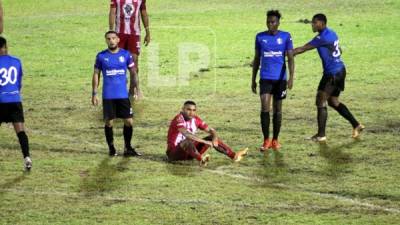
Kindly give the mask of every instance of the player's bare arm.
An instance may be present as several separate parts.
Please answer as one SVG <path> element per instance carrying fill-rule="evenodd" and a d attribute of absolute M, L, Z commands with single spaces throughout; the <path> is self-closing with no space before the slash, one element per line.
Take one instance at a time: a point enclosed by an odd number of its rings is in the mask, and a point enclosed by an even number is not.
<path fill-rule="evenodd" d="M 186 138 L 191 140 L 194 141 L 201 143 L 207 144 L 208 145 L 213 146 L 213 143 L 209 141 L 204 140 L 189 132 L 187 129 L 183 128 L 178 128 L 179 132 L 183 134 Z"/>
<path fill-rule="evenodd" d="M 97 96 L 97 90 L 99 86 L 100 76 L 100 70 L 99 70 L 96 68 L 95 68 L 93 73 L 92 80 L 92 104 L 97 107 L 99 100 Z"/>
<path fill-rule="evenodd" d="M 258 50 L 256 48 L 252 66 L 252 83 L 251 88 L 253 93 L 256 94 L 257 94 L 257 89 L 256 91 L 257 86 L 256 79 L 257 75 L 260 65 L 260 54 Z"/>
<path fill-rule="evenodd" d="M 147 11 L 146 9 L 142 9 L 141 12 L 141 16 L 145 30 L 145 34 L 144 43 L 146 47 L 150 42 L 151 41 L 149 25 L 149 20 L 148 16 Z"/>
<path fill-rule="evenodd" d="M 139 80 L 138 75 L 135 68 L 133 67 L 132 67 L 128 69 L 130 74 L 130 79 L 129 94 L 133 96 L 135 98 L 133 99 L 139 100 L 143 98 L 139 85 Z"/>
<path fill-rule="evenodd" d="M 110 7 L 109 16 L 109 30 L 115 30 L 115 26 L 116 12 L 116 8 L 114 7 Z"/>
<path fill-rule="evenodd" d="M 288 84 L 288 89 L 292 89 L 294 80 L 294 68 L 295 70 L 294 55 L 293 50 L 288 50 L 286 55 L 287 55 L 289 71 L 289 75 Z"/>
<path fill-rule="evenodd" d="M 212 143 L 214 147 L 218 147 L 218 138 L 217 133 L 215 129 L 211 128 L 207 127 L 209 128 L 206 128 L 204 131 L 208 133 L 212 136 Z"/>
<path fill-rule="evenodd" d="M 305 44 L 304 46 L 296 48 L 293 51 L 293 55 L 295 56 L 299 54 L 301 54 L 307 51 L 311 50 L 315 48 L 313 45 L 309 44 Z"/>

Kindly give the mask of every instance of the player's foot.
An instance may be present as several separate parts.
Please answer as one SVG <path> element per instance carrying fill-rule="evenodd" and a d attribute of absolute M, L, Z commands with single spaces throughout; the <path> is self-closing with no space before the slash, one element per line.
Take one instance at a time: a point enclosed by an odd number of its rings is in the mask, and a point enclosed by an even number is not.
<path fill-rule="evenodd" d="M 29 171 L 31 170 L 32 166 L 32 161 L 30 157 L 25 157 L 24 160 L 24 165 L 26 170 Z"/>
<path fill-rule="evenodd" d="M 136 152 L 136 150 L 134 148 L 130 147 L 126 148 L 125 147 L 124 155 L 125 157 L 134 156 L 140 156 L 143 154 Z"/>
<path fill-rule="evenodd" d="M 262 152 L 266 151 L 270 148 L 272 143 L 271 142 L 269 139 L 264 139 L 263 145 L 260 147 L 260 151 Z"/>
<path fill-rule="evenodd" d="M 323 143 L 327 141 L 327 140 L 326 136 L 318 136 L 318 134 L 315 135 L 311 137 L 305 139 L 308 140 L 310 140 L 316 142 Z"/>
<path fill-rule="evenodd" d="M 202 155 L 202 157 L 200 161 L 199 160 L 199 165 L 202 167 L 208 166 L 207 165 L 210 159 L 210 155 L 208 154 L 204 154 L 206 155 Z"/>
<path fill-rule="evenodd" d="M 114 157 L 112 156 L 117 156 L 118 155 L 114 146 L 113 146 L 109 148 L 109 156 Z"/>
<path fill-rule="evenodd" d="M 355 128 L 353 129 L 352 134 L 352 138 L 358 138 L 363 130 L 365 129 L 365 126 L 361 124 L 360 124 Z"/>
<path fill-rule="evenodd" d="M 277 139 L 273 139 L 271 144 L 271 148 L 276 151 L 277 151 L 281 148 L 281 144 L 279 143 Z"/>
<path fill-rule="evenodd" d="M 242 160 L 244 156 L 246 156 L 248 153 L 248 148 L 245 148 L 241 150 L 237 152 L 236 152 L 235 156 L 233 160 L 234 162 L 238 162 Z"/>

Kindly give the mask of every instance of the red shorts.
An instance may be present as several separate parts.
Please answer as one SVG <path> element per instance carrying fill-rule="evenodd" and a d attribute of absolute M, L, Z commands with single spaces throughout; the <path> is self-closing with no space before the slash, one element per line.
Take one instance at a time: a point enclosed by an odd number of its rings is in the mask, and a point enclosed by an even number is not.
<path fill-rule="evenodd" d="M 136 35 L 121 34 L 121 32 L 118 36 L 120 40 L 119 45 L 118 43 L 119 48 L 122 48 L 129 51 L 132 54 L 139 55 L 140 53 L 140 36 Z"/>
<path fill-rule="evenodd" d="M 173 161 L 186 160 L 192 160 L 193 158 L 186 150 L 182 148 L 180 144 L 179 144 L 175 147 L 168 147 L 167 151 L 166 152 L 167 155 L 169 160 Z M 205 145 L 205 144 L 197 142 L 193 142 L 196 148 L 200 154 L 201 156 L 208 148 L 208 146 L 206 146 Z M 205 148 L 203 148 L 203 146 L 207 147 Z"/>

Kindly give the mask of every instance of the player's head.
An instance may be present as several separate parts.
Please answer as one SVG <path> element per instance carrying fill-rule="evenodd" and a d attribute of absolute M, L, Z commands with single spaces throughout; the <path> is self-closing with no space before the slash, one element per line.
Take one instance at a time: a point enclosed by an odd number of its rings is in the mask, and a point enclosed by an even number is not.
<path fill-rule="evenodd" d="M 313 32 L 318 32 L 322 30 L 326 27 L 327 21 L 327 19 L 325 15 L 321 13 L 317 13 L 319 14 L 315 14 L 312 19 L 312 28 Z"/>
<path fill-rule="evenodd" d="M 186 120 L 187 119 L 192 119 L 195 115 L 196 117 L 196 103 L 194 101 L 188 100 L 183 105 L 182 109 L 182 113 Z"/>
<path fill-rule="evenodd" d="M 277 31 L 280 24 L 280 20 L 281 16 L 280 12 L 277 10 L 269 10 L 268 12 L 267 10 L 267 15 L 266 24 L 268 28 L 268 31 L 273 31 L 271 32 Z"/>
<path fill-rule="evenodd" d="M 108 48 L 108 49 L 112 50 L 116 50 L 118 48 L 119 38 L 116 32 L 111 30 L 111 31 L 106 32 L 105 34 L 105 38 Z"/>
<path fill-rule="evenodd" d="M 5 38 L 0 36 L 0 55 L 6 55 L 7 53 L 7 42 Z"/>

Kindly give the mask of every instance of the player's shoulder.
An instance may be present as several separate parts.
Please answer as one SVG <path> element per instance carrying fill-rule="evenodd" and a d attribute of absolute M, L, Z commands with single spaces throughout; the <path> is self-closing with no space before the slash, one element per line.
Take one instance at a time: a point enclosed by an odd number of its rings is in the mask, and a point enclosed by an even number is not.
<path fill-rule="evenodd" d="M 2 57 L 4 60 L 4 61 L 8 61 L 10 63 L 17 63 L 21 64 L 21 61 L 18 57 L 10 55 L 6 55 Z"/>
<path fill-rule="evenodd" d="M 103 50 L 97 53 L 97 57 L 101 57 L 105 56 L 108 52 L 108 50 L 106 49 L 104 50 Z"/>
<path fill-rule="evenodd" d="M 259 31 L 256 35 L 256 38 L 263 37 L 267 35 L 268 34 L 264 31 L 260 32 Z"/>
<path fill-rule="evenodd" d="M 291 36 L 290 32 L 279 30 L 279 34 L 282 36 L 286 37 L 290 37 Z"/>

